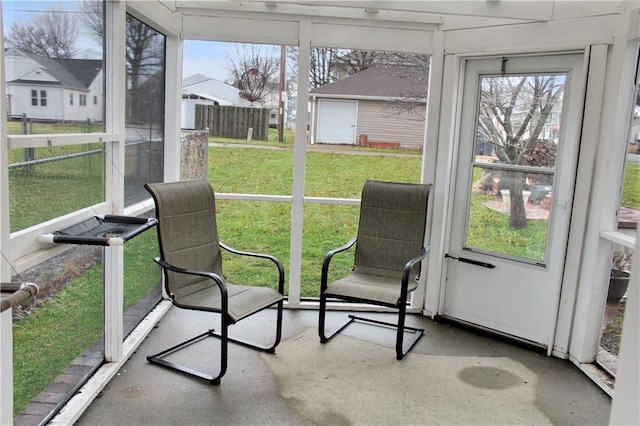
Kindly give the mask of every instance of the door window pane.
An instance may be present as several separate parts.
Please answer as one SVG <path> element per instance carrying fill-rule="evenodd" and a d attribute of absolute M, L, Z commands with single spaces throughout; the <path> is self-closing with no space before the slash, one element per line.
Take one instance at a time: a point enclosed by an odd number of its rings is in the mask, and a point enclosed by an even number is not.
<path fill-rule="evenodd" d="M 547 242 L 547 230 L 552 208 L 553 187 L 560 132 L 563 93 L 566 76 L 561 74 L 537 75 L 481 76 L 477 116 L 474 157 L 472 165 L 472 193 L 470 193 L 465 247 L 538 262 L 544 262 Z"/>

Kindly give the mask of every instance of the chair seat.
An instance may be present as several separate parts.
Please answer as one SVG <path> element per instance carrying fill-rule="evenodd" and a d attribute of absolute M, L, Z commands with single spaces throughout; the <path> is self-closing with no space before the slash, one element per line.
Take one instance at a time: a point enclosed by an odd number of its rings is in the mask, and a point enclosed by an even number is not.
<path fill-rule="evenodd" d="M 228 299 L 228 315 L 232 322 L 234 323 L 252 314 L 268 307 L 284 299 L 284 297 L 274 289 L 266 287 L 257 287 L 242 285 L 236 285 L 227 283 Z M 199 309 L 218 312 L 221 312 L 221 301 L 220 292 L 217 286 L 211 286 L 183 297 L 176 298 L 173 302 L 179 305 L 188 305 L 189 309 Z"/>
<path fill-rule="evenodd" d="M 401 280 L 396 278 L 390 278 L 376 275 L 372 275 L 353 272 L 348 276 L 338 280 L 330 284 L 325 292 L 326 296 L 353 298 L 367 300 L 392 305 L 398 305 L 401 294 Z M 417 283 L 409 282 L 408 293 L 417 288 Z"/>

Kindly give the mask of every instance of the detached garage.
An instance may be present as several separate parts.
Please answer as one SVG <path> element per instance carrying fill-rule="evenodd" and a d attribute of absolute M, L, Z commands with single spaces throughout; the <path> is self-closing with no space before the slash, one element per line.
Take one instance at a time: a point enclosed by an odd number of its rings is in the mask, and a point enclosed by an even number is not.
<path fill-rule="evenodd" d="M 310 91 L 312 111 L 311 120 L 311 143 L 398 147 L 412 149 L 422 149 L 424 143 L 426 103 L 422 96 L 426 91 L 426 75 L 415 79 L 415 71 L 408 72 L 407 67 L 382 65 L 367 69 L 325 86 Z"/>

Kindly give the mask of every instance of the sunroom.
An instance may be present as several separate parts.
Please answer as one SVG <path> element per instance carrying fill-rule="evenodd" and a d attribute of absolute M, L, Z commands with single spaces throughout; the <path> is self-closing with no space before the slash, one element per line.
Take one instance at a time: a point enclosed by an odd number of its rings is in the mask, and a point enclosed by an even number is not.
<path fill-rule="evenodd" d="M 151 1 L 3 2 L 2 109 L 0 159 L 0 280 L 8 290 L 27 281 L 40 286 L 39 294 L 1 312 L 0 424 L 94 424 L 195 423 L 373 423 L 392 410 L 363 394 L 359 406 L 342 409 L 312 392 L 313 404 L 302 395 L 318 385 L 304 371 L 319 368 L 308 355 L 336 348 L 340 357 L 353 357 L 348 371 L 357 373 L 362 353 L 381 346 L 389 361 L 376 369 L 401 372 L 400 386 L 417 380 L 419 387 L 389 390 L 388 394 L 410 393 L 419 396 L 400 407 L 396 423 L 639 423 L 638 256 L 638 213 L 640 209 L 638 66 L 640 46 L 640 3 L 636 1 L 298 1 Z M 218 387 L 191 381 L 138 360 L 137 354 L 180 331 L 183 316 L 163 295 L 155 229 L 145 230 L 121 246 L 56 243 L 47 236 L 105 215 L 153 218 L 154 204 L 144 184 L 205 178 L 215 189 L 221 238 L 242 248 L 273 253 L 284 263 L 286 276 L 284 337 L 275 355 L 263 358 L 234 351 L 231 370 Z M 383 331 L 367 330 L 364 344 L 351 330 L 343 343 L 320 345 L 315 333 L 323 255 L 352 237 L 356 229 L 360 192 L 366 179 L 433 184 L 426 225 L 426 243 L 431 247 L 407 310 L 411 322 L 424 325 L 428 331 L 405 360 L 395 361 Z M 274 129 L 243 126 L 240 137 L 226 137 L 198 110 L 216 107 L 213 94 L 183 91 L 187 81 L 214 80 L 250 101 L 248 116 L 259 110 L 278 121 Z M 384 94 L 373 84 L 314 103 L 313 90 L 373 67 L 399 67 L 413 71 L 395 77 L 421 89 L 403 96 Z M 46 43 L 40 51 L 21 34 L 52 23 L 72 28 L 68 50 Z M 491 417 L 491 406 L 516 387 L 536 383 L 534 391 L 523 407 L 503 417 Z M 260 71 L 256 65 L 242 68 L 242 59 L 254 59 L 266 51 L 272 67 L 269 96 L 251 98 Z M 269 382 L 273 406 L 252 412 L 251 403 L 227 405 L 226 394 L 240 396 Z M 622 255 L 632 281 L 619 297 L 608 297 L 610 272 L 615 254 Z M 423 418 L 449 385 L 449 392 L 469 398 L 469 405 L 446 404 Z M 183 402 L 192 399 L 221 410 L 221 416 L 202 417 Z M 330 317 L 371 309 L 358 304 L 330 303 Z M 423 134 L 421 149 L 396 143 L 404 131 Z M 313 143 L 314 122 L 332 131 L 333 143 Z M 603 350 L 604 332 L 614 323 L 618 348 Z M 191 394 L 168 405 L 156 392 L 164 389 Z M 345 394 L 362 375 L 335 381 L 335 395 Z M 184 122 L 185 110 L 205 98 L 207 105 L 196 105 L 194 124 Z M 230 259 L 227 274 L 241 273 L 247 265 Z M 460 361 L 433 370 L 437 356 Z M 261 321 L 239 328 L 240 334 L 262 329 Z M 206 317 L 187 316 L 188 324 L 206 324 Z M 140 381 L 120 387 L 128 371 Z M 261 279 L 258 266 L 242 279 Z M 587 409 L 604 408 L 597 417 Z M 364 138 L 375 146 L 358 146 Z M 463 387 L 476 380 L 473 392 Z M 441 373 L 442 382 L 428 381 Z"/>

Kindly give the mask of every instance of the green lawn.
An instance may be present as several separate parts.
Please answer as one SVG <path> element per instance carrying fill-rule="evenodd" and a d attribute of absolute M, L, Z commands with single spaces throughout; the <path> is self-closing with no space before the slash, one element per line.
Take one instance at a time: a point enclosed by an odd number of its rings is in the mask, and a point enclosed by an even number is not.
<path fill-rule="evenodd" d="M 41 160 L 86 152 L 93 154 L 35 165 L 31 169 L 24 167 L 9 169 L 10 225 L 11 233 L 104 201 L 105 161 L 103 150 L 104 144 L 98 143 L 47 148 L 38 148 L 34 150 L 34 159 Z M 24 149 L 11 149 L 9 153 L 9 164 L 24 162 Z"/>
<path fill-rule="evenodd" d="M 630 207 L 640 209 L 640 164 L 636 163 L 627 163 L 627 166 L 625 174 L 625 179 L 622 197 L 621 206 Z"/>
<path fill-rule="evenodd" d="M 60 374 L 64 371 L 77 356 L 92 347 L 103 335 L 103 281 L 101 264 L 97 264 L 83 273 L 67 287 L 38 308 L 30 315 L 16 323 L 13 328 L 14 342 L 14 415 L 18 414 Z M 125 245 L 124 252 L 125 290 L 124 307 L 125 311 L 135 304 L 160 282 L 160 270 L 150 258 L 158 255 L 157 239 L 153 229 L 133 239 Z M 63 280 L 66 273 L 72 274 L 80 266 L 69 263 L 65 272 L 55 279 Z"/>
<path fill-rule="evenodd" d="M 90 269 L 63 291 L 51 299 L 30 316 L 14 325 L 14 413 L 18 413 L 80 354 L 102 336 L 102 267 L 98 265 Z M 44 168 L 37 167 L 34 175 L 10 173 L 11 229 L 20 229 L 51 217 L 52 212 L 67 212 L 93 203 L 95 194 L 100 192 L 102 178 L 94 162 L 71 170 L 53 167 L 42 177 L 37 176 Z M 357 198 L 366 178 L 412 182 L 418 182 L 420 175 L 421 157 L 408 158 L 386 157 L 382 155 L 359 156 L 309 152 L 306 159 L 305 196 Z M 285 141 L 286 150 L 220 147 L 211 147 L 209 153 L 209 178 L 216 192 L 262 193 L 291 196 L 293 181 L 293 161 L 292 142 Z M 285 264 L 288 282 L 291 210 L 289 203 L 218 200 L 217 209 L 221 240 L 239 249 L 272 253 Z M 343 244 L 356 233 L 358 206 L 307 204 L 304 209 L 301 293 L 303 297 L 318 297 L 321 262 L 327 251 Z M 132 305 L 159 282 L 159 269 L 151 259 L 158 253 L 155 231 L 148 231 L 125 245 L 125 309 Z M 484 209 L 486 214 L 479 216 L 477 223 L 470 224 L 470 241 L 489 232 L 496 250 L 522 248 L 521 255 L 527 257 L 542 250 L 544 222 L 534 223 L 522 231 L 509 230 L 505 215 Z M 250 262 L 225 254 L 225 273 L 231 281 L 253 284 L 270 283 L 275 287 L 276 273 L 268 263 Z M 632 164 L 627 168 L 623 205 L 640 208 L 640 165 Z M 332 267 L 335 276 L 347 273 L 352 263 L 351 253 L 336 257 Z M 474 195 L 473 206 L 481 206 L 486 196 Z M 21 161 L 22 149 L 11 153 L 13 161 Z M 44 151 L 35 155 L 59 155 L 60 151 Z M 61 203 L 71 203 L 61 206 L 50 197 L 53 192 Z M 263 143 L 280 144 L 276 140 Z"/>

